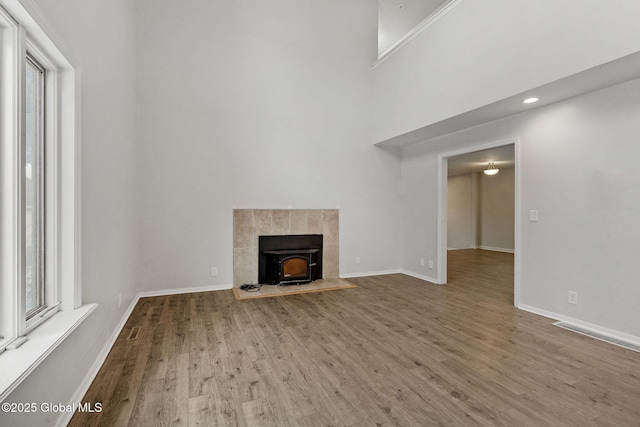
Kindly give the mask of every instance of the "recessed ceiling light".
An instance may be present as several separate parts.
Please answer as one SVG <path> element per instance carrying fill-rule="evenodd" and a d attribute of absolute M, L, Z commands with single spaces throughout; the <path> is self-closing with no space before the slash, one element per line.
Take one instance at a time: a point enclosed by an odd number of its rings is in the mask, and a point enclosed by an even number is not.
<path fill-rule="evenodd" d="M 523 103 L 528 104 L 534 103 L 540 100 L 536 97 L 529 97 L 531 98 L 527 98 L 522 101 Z"/>

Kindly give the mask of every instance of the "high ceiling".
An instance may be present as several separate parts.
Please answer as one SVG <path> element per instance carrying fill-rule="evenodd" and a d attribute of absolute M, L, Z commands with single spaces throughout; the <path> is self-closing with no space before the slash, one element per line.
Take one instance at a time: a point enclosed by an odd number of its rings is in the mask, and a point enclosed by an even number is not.
<path fill-rule="evenodd" d="M 378 40 L 378 54 L 380 55 L 389 49 L 417 25 L 451 0 L 378 0 L 379 7 Z M 506 146 L 455 156 L 448 159 L 448 175 L 453 176 L 483 171 L 491 161 L 499 168 L 511 168 L 515 165 L 514 145 Z"/>
<path fill-rule="evenodd" d="M 490 162 L 493 162 L 498 169 L 503 169 L 515 167 L 515 157 L 514 144 L 504 146 L 455 156 L 448 159 L 448 176 L 452 176 L 466 174 L 476 172 L 480 172 L 486 168 Z"/>
<path fill-rule="evenodd" d="M 380 55 L 390 48 L 412 29 L 418 24 L 450 0 L 378 0 L 379 7 L 378 24 L 378 55 Z"/>

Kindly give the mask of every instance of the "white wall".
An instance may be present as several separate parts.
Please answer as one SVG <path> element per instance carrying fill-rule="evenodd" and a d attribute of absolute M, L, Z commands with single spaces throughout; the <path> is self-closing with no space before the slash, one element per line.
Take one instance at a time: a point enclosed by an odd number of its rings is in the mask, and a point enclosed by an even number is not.
<path fill-rule="evenodd" d="M 473 178 L 473 174 L 465 174 L 461 175 L 448 177 L 447 203 L 447 248 L 454 249 L 477 248 L 477 234 L 478 204 L 477 200 L 478 190 L 478 180 Z"/>
<path fill-rule="evenodd" d="M 640 337 L 637 303 L 640 299 L 640 289 L 637 285 L 640 274 L 640 265 L 636 258 L 637 237 L 640 233 L 640 176 L 637 165 L 640 149 L 637 139 L 640 131 L 640 79 L 504 119 L 404 148 L 402 170 L 405 199 L 403 212 L 405 269 L 420 274 L 427 274 L 418 262 L 420 258 L 437 259 L 437 160 L 439 152 L 520 137 L 520 191 L 522 211 L 517 213 L 522 223 L 521 280 L 521 302 L 526 305 Z M 579 305 L 567 304 L 568 290 L 578 291 Z M 530 209 L 539 210 L 539 223 L 528 222 Z"/>
<path fill-rule="evenodd" d="M 333 208 L 340 204 L 341 272 L 345 274 L 398 268 L 401 260 L 408 271 L 435 276 L 420 266 L 420 259 L 437 259 L 437 152 L 520 136 L 522 160 L 522 303 L 640 336 L 634 301 L 640 300 L 634 236 L 639 233 L 640 179 L 635 162 L 640 150 L 634 139 L 639 133 L 640 81 L 636 81 L 403 149 L 401 159 L 369 144 L 431 123 L 639 50 L 637 31 L 638 1 L 622 0 L 603 8 L 597 0 L 486 2 L 465 1 L 431 29 L 377 68 L 372 81 L 370 66 L 376 56 L 376 4 L 367 0 L 307 2 L 294 0 L 214 2 L 156 0 L 125 1 L 35 0 L 77 57 L 82 71 L 82 274 L 84 301 L 100 303 L 98 310 L 55 351 L 7 400 L 15 402 L 68 402 L 137 291 L 232 283 L 232 208 Z M 57 414 L 39 414 L 18 417 L 0 414 L 1 425 L 50 425 Z M 579 306 L 567 305 L 567 289 L 579 292 Z M 539 209 L 540 222 L 526 223 L 528 209 Z M 219 277 L 209 277 L 210 266 L 219 267 Z M 124 302 L 118 309 L 117 294 L 121 292 Z M 296 166 L 282 160 L 300 158 Z"/>
<path fill-rule="evenodd" d="M 515 0 L 511 1 L 497 0 L 474 1 L 466 0 L 461 2 L 450 12 L 378 66 L 374 72 L 374 123 L 373 142 L 383 141 L 577 73 L 635 52 L 640 51 L 640 36 L 637 22 L 640 15 L 640 2 L 633 0 L 617 0 L 613 2 L 598 0 Z"/>
<path fill-rule="evenodd" d="M 17 402 L 69 402 L 137 292 L 232 283 L 232 207 L 340 208 L 341 273 L 397 269 L 400 263 L 399 225 L 397 219 L 401 208 L 399 156 L 371 146 L 371 64 L 376 56 L 376 4 L 363 0 L 345 3 L 335 0 L 312 4 L 289 0 L 269 2 L 123 1 L 35 0 L 77 59 L 82 75 L 82 261 L 83 301 L 99 303 L 99 307 L 7 400 Z M 58 414 L 39 414 L 14 416 L 0 414 L 1 425 L 52 425 Z M 209 277 L 209 266 L 219 266 L 220 276 Z M 123 293 L 123 306 L 118 309 L 118 293 Z M 361 256 L 362 264 L 355 266 L 354 257 Z"/>
<path fill-rule="evenodd" d="M 514 230 L 515 176 L 513 168 L 501 168 L 497 175 L 490 176 L 480 173 L 475 173 L 452 176 L 448 177 L 447 202 L 447 248 L 452 249 L 478 248 L 511 252 L 514 250 Z"/>
<path fill-rule="evenodd" d="M 501 168 L 497 175 L 491 176 L 480 174 L 479 187 L 479 228 L 478 239 L 480 247 L 486 249 L 510 251 L 514 251 L 514 218 L 515 196 L 515 174 L 514 168 Z"/>
<path fill-rule="evenodd" d="M 7 402 L 68 402 L 103 348 L 136 292 L 137 225 L 136 220 L 136 164 L 133 153 L 135 131 L 134 40 L 133 9 L 130 1 L 116 0 L 104 2 L 80 0 L 36 0 L 44 15 L 76 58 L 81 71 L 82 155 L 81 159 L 82 213 L 82 280 L 83 302 L 99 303 L 98 309 L 68 338 L 7 398 Z M 0 425 L 52 425 L 59 414 L 34 413 L 14 416 L 0 412 Z M 123 293 L 123 305 L 118 309 L 117 294 Z"/>
<path fill-rule="evenodd" d="M 340 270 L 342 274 L 395 269 L 400 265 L 399 225 L 400 199 L 400 158 L 371 146 L 371 64 L 376 58 L 377 4 L 368 0 L 301 2 L 297 0 L 220 2 L 158 0 L 138 2 L 139 29 L 137 39 L 139 58 L 138 80 L 141 198 L 141 275 L 143 290 L 232 284 L 232 208 L 340 208 Z M 209 273 L 212 266 L 218 267 L 219 275 L 212 278 Z M 354 264 L 356 255 L 361 257 L 361 265 Z"/>

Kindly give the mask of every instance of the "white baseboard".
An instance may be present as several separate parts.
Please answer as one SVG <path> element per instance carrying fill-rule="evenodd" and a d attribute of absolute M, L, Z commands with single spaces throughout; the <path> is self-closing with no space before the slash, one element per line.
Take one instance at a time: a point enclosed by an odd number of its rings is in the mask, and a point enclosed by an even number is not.
<path fill-rule="evenodd" d="M 433 284 L 438 284 L 438 283 L 437 279 L 433 278 L 433 277 L 413 272 L 406 270 L 402 270 L 401 273 L 409 276 L 423 280 L 429 282 Z"/>
<path fill-rule="evenodd" d="M 515 251 L 514 249 L 502 248 L 487 246 L 480 246 L 479 249 L 492 251 L 508 253 L 515 253 Z"/>
<path fill-rule="evenodd" d="M 187 288 L 156 291 L 147 291 L 138 293 L 133 299 L 120 321 L 100 352 L 96 360 L 70 400 L 70 404 L 81 402 L 105 361 L 108 355 L 134 309 L 140 298 L 166 295 L 226 290 L 232 289 L 234 285 L 213 285 L 209 286 Z M 54 425 L 57 427 L 64 427 L 69 423 L 74 413 L 63 411 Z"/>
<path fill-rule="evenodd" d="M 137 297 L 140 298 L 145 297 L 164 296 L 169 295 L 190 293 L 203 292 L 215 291 L 224 290 L 229 290 L 233 288 L 233 284 L 224 284 L 222 285 L 213 285 L 198 287 L 183 288 L 175 289 L 171 289 L 156 291 L 145 291 L 138 293 Z"/>
<path fill-rule="evenodd" d="M 391 274 L 403 274 L 426 281 L 437 285 L 437 281 L 435 278 L 428 276 L 405 270 L 397 269 L 399 270 L 388 270 L 368 272 L 356 273 L 341 274 L 340 277 L 345 279 L 352 278 L 372 276 L 386 275 Z"/>
<path fill-rule="evenodd" d="M 358 273 L 354 273 L 340 274 L 340 278 L 345 278 L 343 279 L 360 277 L 375 276 L 393 274 L 397 274 L 402 272 L 399 270 L 382 270 L 380 271 L 362 272 Z"/>
<path fill-rule="evenodd" d="M 617 340 L 640 346 L 640 337 L 632 335 L 598 325 L 583 321 L 535 307 L 522 304 L 516 307 L 525 311 L 545 317 L 577 326 L 592 332 Z"/>

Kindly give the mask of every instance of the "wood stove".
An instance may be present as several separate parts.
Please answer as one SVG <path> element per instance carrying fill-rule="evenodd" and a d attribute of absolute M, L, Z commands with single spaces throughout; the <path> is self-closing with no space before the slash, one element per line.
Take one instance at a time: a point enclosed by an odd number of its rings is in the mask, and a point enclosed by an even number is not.
<path fill-rule="evenodd" d="M 284 285 L 308 283 L 322 278 L 322 235 L 282 235 L 280 236 L 259 236 L 259 271 L 258 278 L 260 284 Z"/>
<path fill-rule="evenodd" d="M 265 280 L 267 284 L 280 285 L 308 283 L 317 278 L 317 260 L 319 249 L 297 249 L 293 250 L 283 250 L 265 251 L 266 261 L 266 276 Z"/>

